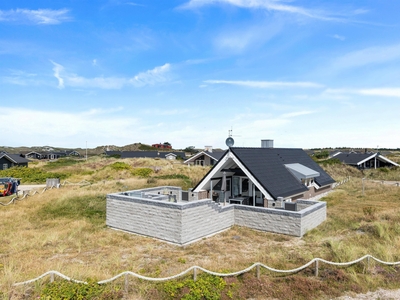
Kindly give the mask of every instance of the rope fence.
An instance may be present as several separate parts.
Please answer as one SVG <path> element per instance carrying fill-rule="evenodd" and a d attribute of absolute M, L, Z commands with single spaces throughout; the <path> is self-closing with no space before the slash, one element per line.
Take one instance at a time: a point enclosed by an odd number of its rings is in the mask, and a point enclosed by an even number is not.
<path fill-rule="evenodd" d="M 29 190 L 26 194 L 24 191 L 21 197 L 19 194 L 20 191 L 17 191 L 16 196 L 13 197 L 9 202 L 5 203 L 0 202 L 0 206 L 7 206 L 16 202 L 16 201 L 20 201 L 27 198 L 35 195 L 36 194 L 43 194 L 45 191 L 50 190 L 54 188 L 58 188 L 62 186 L 71 185 L 82 186 L 91 185 L 91 183 L 85 180 L 81 181 L 77 183 L 73 183 L 65 180 L 63 183 L 57 184 L 52 184 L 54 185 L 44 187 L 42 191 L 40 193 L 38 190 L 34 190 L 31 194 Z"/>
<path fill-rule="evenodd" d="M 106 284 L 114 281 L 123 276 L 125 277 L 125 289 L 127 289 L 128 283 L 128 276 L 132 276 L 139 279 L 155 282 L 159 282 L 177 279 L 189 273 L 193 273 L 193 280 L 196 281 L 197 277 L 197 272 L 201 271 L 208 274 L 220 277 L 231 277 L 240 275 L 249 272 L 255 268 L 256 268 L 257 278 L 260 279 L 260 275 L 261 267 L 269 271 L 286 274 L 296 273 L 314 265 L 314 275 L 318 277 L 319 271 L 319 262 L 334 266 L 347 267 L 363 261 L 367 259 L 367 268 L 368 270 L 371 259 L 381 264 L 390 266 L 399 265 L 400 261 L 396 262 L 387 262 L 374 257 L 370 255 L 366 255 L 358 259 L 348 262 L 338 263 L 319 258 L 315 258 L 302 266 L 294 269 L 285 270 L 281 270 L 270 267 L 261 263 L 256 263 L 245 269 L 236 272 L 228 273 L 221 273 L 208 270 L 199 266 L 193 266 L 178 274 L 172 276 L 160 278 L 148 277 L 129 271 L 123 272 L 111 278 L 97 282 L 99 284 Z M 63 279 L 77 283 L 87 284 L 87 282 L 73 279 L 57 271 L 49 271 L 36 278 L 22 282 L 15 283 L 14 286 L 25 285 L 35 282 L 47 276 L 50 276 L 50 281 L 54 282 L 54 276 L 57 276 Z"/>
<path fill-rule="evenodd" d="M 364 179 L 364 180 L 376 183 L 379 183 L 383 185 L 391 185 L 399 187 L 400 186 L 400 182 L 396 181 L 392 181 L 378 180 L 368 179 Z"/>
<path fill-rule="evenodd" d="M 350 176 L 349 176 L 344 179 L 338 182 L 334 183 L 333 188 L 333 189 L 341 185 L 350 181 Z"/>

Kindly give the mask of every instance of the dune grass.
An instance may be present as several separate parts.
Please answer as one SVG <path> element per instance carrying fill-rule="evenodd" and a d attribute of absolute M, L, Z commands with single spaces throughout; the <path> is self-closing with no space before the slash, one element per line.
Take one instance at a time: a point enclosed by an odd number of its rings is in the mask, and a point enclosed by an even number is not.
<path fill-rule="evenodd" d="M 229 230 L 187 246 L 181 247 L 145 237 L 109 229 L 105 225 L 105 206 L 107 193 L 160 185 L 186 186 L 201 179 L 210 168 L 191 167 L 162 160 L 142 159 L 120 160 L 112 158 L 92 158 L 87 161 L 52 169 L 57 172 L 63 172 L 67 169 L 71 176 L 68 180 L 72 181 L 89 180 L 93 184 L 86 186 L 64 186 L 59 189 L 52 189 L 7 207 L 0 207 L 0 294 L 3 299 L 22 299 L 37 298 L 47 286 L 48 280 L 26 286 L 14 287 L 13 283 L 31 279 L 51 270 L 57 270 L 77 280 L 97 281 L 107 279 L 127 270 L 152 277 L 165 277 L 177 274 L 195 264 L 216 272 L 232 272 L 246 268 L 255 262 L 260 262 L 277 269 L 289 269 L 298 267 L 317 257 L 337 262 L 351 261 L 369 253 L 385 261 L 400 261 L 400 188 L 367 181 L 362 192 L 362 179 L 365 175 L 355 169 L 341 165 L 325 166 L 338 181 L 351 175 L 350 180 L 322 199 L 327 202 L 327 220 L 301 238 L 263 232 L 236 226 Z M 345 291 L 362 292 L 379 287 L 390 288 L 400 288 L 398 267 L 388 267 L 371 262 L 368 271 L 366 262 L 347 268 L 320 266 L 319 277 L 314 277 L 312 267 L 289 277 L 263 270 L 259 281 L 254 272 L 233 278 L 227 278 L 222 282 L 211 277 L 199 277 L 199 285 L 188 284 L 189 277 L 167 283 L 152 283 L 130 278 L 130 290 L 124 299 L 178 299 L 184 296 L 188 286 L 194 286 L 191 290 L 214 295 L 210 287 L 218 285 L 220 298 L 225 299 L 264 299 L 268 297 L 282 299 L 323 299 L 341 295 Z M 131 171 L 137 168 L 149 168 L 153 170 L 149 177 L 133 176 Z M 116 170 L 109 166 L 116 162 L 122 162 L 130 166 L 126 169 Z M 116 290 L 123 285 L 123 278 L 115 283 Z M 110 299 L 117 294 L 108 294 Z"/>

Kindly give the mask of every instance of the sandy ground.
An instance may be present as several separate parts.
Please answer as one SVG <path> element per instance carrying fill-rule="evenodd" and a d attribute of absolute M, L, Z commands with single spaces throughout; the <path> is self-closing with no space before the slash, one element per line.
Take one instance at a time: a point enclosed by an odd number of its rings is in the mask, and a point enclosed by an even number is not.
<path fill-rule="evenodd" d="M 337 298 L 333 298 L 332 300 L 388 300 L 395 300 L 400 299 L 400 289 L 398 290 L 386 290 L 380 289 L 374 292 L 369 292 L 365 294 L 351 294 Z M 46 188 L 46 184 L 43 184 L 39 185 L 20 185 L 17 189 L 21 192 L 27 192 L 35 190 L 42 190 L 45 186 Z M 393 182 L 388 183 L 393 185 Z"/>
<path fill-rule="evenodd" d="M 386 290 L 380 289 L 374 292 L 369 292 L 365 294 L 358 294 L 352 295 L 342 296 L 338 298 L 335 298 L 335 300 L 350 300 L 354 299 L 361 300 L 367 300 L 365 299 L 372 300 L 379 300 L 400 299 L 400 290 Z"/>
<path fill-rule="evenodd" d="M 27 192 L 35 190 L 40 190 L 44 188 L 45 186 L 46 188 L 46 184 L 43 184 L 39 185 L 19 185 L 18 187 L 18 191 L 23 192 Z"/>

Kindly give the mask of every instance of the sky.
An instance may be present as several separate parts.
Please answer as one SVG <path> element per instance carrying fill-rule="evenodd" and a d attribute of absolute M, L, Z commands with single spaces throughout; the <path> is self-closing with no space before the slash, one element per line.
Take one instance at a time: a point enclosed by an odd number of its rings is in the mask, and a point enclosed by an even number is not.
<path fill-rule="evenodd" d="M 0 2 L 0 126 L 2 134 L 1 146 L 47 146 L 70 148 L 91 148 L 108 145 L 122 146 L 134 143 L 150 144 L 168 142 L 176 149 L 210 146 L 226 149 L 225 141 L 231 133 L 237 147 L 260 147 L 262 139 L 273 139 L 275 147 L 300 148 L 350 147 L 355 148 L 400 148 L 400 20 L 398 16 L 400 1 L 384 0 L 306 0 L 101 0 L 93 1 L 71 0 L 15 0 Z"/>

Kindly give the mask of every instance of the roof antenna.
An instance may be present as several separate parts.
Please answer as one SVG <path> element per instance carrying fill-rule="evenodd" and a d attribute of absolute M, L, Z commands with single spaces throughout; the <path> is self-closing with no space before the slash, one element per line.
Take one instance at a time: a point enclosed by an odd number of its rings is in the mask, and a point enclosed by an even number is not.
<path fill-rule="evenodd" d="M 230 130 L 228 130 L 228 137 L 225 142 L 228 147 L 232 147 L 234 144 L 234 139 L 232 137 L 232 126 Z"/>

